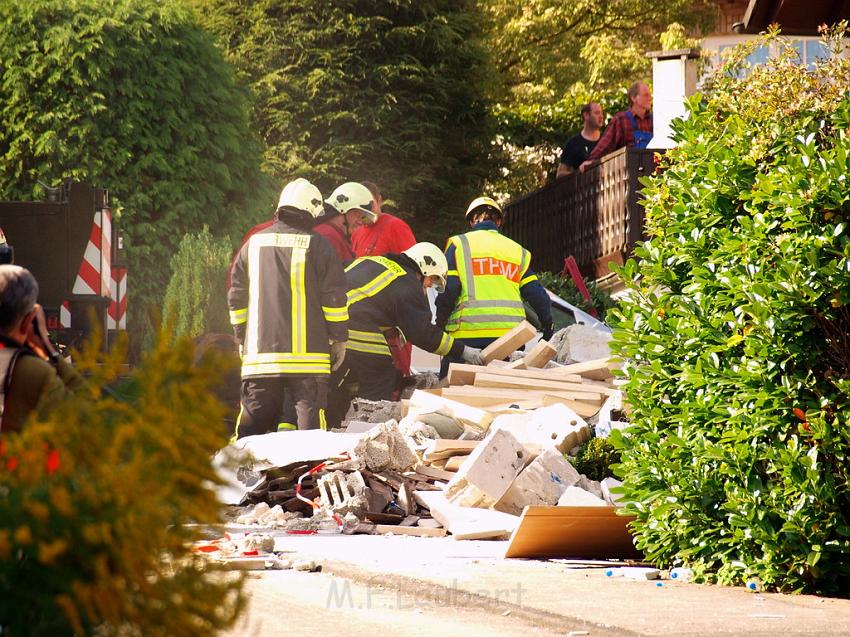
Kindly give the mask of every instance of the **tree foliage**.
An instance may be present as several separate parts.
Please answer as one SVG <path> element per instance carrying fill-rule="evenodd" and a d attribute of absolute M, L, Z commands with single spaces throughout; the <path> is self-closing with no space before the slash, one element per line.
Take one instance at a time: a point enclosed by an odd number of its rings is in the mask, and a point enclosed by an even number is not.
<path fill-rule="evenodd" d="M 850 389 L 850 276 L 850 191 L 846 186 L 850 162 L 850 62 L 837 56 L 808 70 L 798 63 L 796 51 L 772 34 L 737 51 L 711 84 L 711 93 L 690 99 L 688 119 L 674 124 L 677 147 L 665 156 L 660 175 L 645 183 L 648 239 L 621 271 L 631 293 L 619 304 L 613 347 L 624 359 L 631 425 L 622 435 L 622 475 L 639 548 L 654 562 L 692 565 L 703 577 L 727 583 L 758 577 L 770 588 L 846 594 L 850 578 L 850 494 L 848 490 Z M 764 66 L 742 72 L 746 54 L 772 40 L 783 52 Z"/>
<path fill-rule="evenodd" d="M 175 336 L 195 337 L 210 332 L 231 333 L 226 300 L 226 277 L 233 251 L 227 238 L 218 239 L 213 236 L 205 225 L 199 233 L 187 233 L 181 241 L 171 264 L 172 276 L 165 292 L 163 322 L 171 328 Z"/>
<path fill-rule="evenodd" d="M 435 231 L 434 217 L 455 220 L 488 171 L 489 134 L 483 84 L 484 52 L 478 39 L 478 25 L 472 0 L 263 0 L 247 3 L 236 0 L 192 0 L 203 23 L 214 33 L 255 94 L 254 122 L 266 145 L 265 167 L 280 183 L 294 176 L 308 177 L 326 192 L 345 180 L 370 180 L 379 184 L 398 209 L 414 214 L 414 230 L 427 236 Z M 439 235 L 446 234 L 446 225 L 440 226 Z"/>
<path fill-rule="evenodd" d="M 0 630 L 3 634 L 48 637 L 79 635 L 211 636 L 232 625 L 245 603 L 240 578 L 227 577 L 209 568 L 191 546 L 200 536 L 196 524 L 216 523 L 221 511 L 213 487 L 220 483 L 209 457 L 226 442 L 223 428 L 209 425 L 220 422 L 224 409 L 209 393 L 209 384 L 221 371 L 220 360 L 209 353 L 196 364 L 189 340 L 171 341 L 163 337 L 124 381 L 123 398 L 104 394 L 104 387 L 114 383 L 122 367 L 124 348 L 119 347 L 109 356 L 100 355 L 95 341 L 78 357 L 77 365 L 87 376 L 87 386 L 47 416 L 31 418 L 20 434 L 0 436 Z"/>
<path fill-rule="evenodd" d="M 699 31 L 709 27 L 716 14 L 716 3 L 705 0 L 580 0 L 572 2 L 537 0 L 519 3 L 508 0 L 478 0 L 486 18 L 494 70 L 491 98 L 498 125 L 495 150 L 499 151 L 503 160 L 500 170 L 490 176 L 488 188 L 507 197 L 521 195 L 543 185 L 554 176 L 563 143 L 581 128 L 580 107 L 588 101 L 600 102 L 608 116 L 627 107 L 626 89 L 635 80 L 649 80 L 651 63 L 645 52 L 659 49 L 659 35 L 674 22 L 679 42 L 685 42 L 684 28 Z"/>
<path fill-rule="evenodd" d="M 131 321 L 137 324 L 151 303 L 160 303 L 168 279 L 170 258 L 184 233 L 207 223 L 218 233 L 226 231 L 253 207 L 252 198 L 262 191 L 259 147 L 250 132 L 247 95 L 235 85 L 234 73 L 212 41 L 178 0 L 0 0 L 0 82 L 3 98 L 0 102 L 0 195 L 4 198 L 42 198 L 39 181 L 52 185 L 69 176 L 109 188 L 118 205 L 131 268 Z"/>

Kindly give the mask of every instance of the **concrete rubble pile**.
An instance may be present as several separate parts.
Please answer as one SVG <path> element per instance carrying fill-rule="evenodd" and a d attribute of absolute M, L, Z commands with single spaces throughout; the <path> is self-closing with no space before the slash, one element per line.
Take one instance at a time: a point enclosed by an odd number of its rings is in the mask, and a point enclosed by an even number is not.
<path fill-rule="evenodd" d="M 602 436 L 627 424 L 617 419 L 624 411 L 622 394 L 611 375 L 615 367 L 608 350 L 609 334 L 583 326 L 573 326 L 554 335 L 553 345 L 542 340 L 522 354 L 514 353 L 536 334 L 534 328 L 525 322 L 484 350 L 485 366 L 452 364 L 443 388 L 414 390 L 410 397 L 397 403 L 356 400 L 348 416 L 348 433 L 290 432 L 247 438 L 237 442 L 253 459 L 240 461 L 236 474 L 243 490 L 237 503 L 243 512 L 235 523 L 276 529 L 283 533 L 388 533 L 427 536 L 453 535 L 457 539 L 508 538 L 516 527 L 527 506 L 615 506 L 617 480 L 593 481 L 578 473 L 569 460 L 592 435 L 591 426 Z M 287 445 L 286 451 L 269 452 L 269 445 Z"/>

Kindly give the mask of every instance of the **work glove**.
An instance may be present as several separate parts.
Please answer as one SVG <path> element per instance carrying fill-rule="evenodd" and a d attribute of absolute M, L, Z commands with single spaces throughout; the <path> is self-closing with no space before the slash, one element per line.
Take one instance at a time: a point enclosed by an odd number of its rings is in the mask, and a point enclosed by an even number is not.
<path fill-rule="evenodd" d="M 331 342 L 330 347 L 331 371 L 336 371 L 344 361 L 346 349 L 346 344 L 345 340 L 340 342 Z"/>
<path fill-rule="evenodd" d="M 553 323 L 549 323 L 548 325 L 543 327 L 542 334 L 542 340 L 550 341 L 553 335 L 554 331 L 554 327 Z"/>
<path fill-rule="evenodd" d="M 482 356 L 482 350 L 468 346 L 464 346 L 462 357 L 465 362 L 475 365 L 484 365 L 486 364 Z"/>

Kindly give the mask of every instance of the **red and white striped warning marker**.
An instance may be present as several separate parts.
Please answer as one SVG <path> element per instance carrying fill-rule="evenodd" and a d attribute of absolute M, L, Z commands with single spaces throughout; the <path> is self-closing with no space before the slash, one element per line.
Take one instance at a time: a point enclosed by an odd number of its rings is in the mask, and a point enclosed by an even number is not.
<path fill-rule="evenodd" d="M 107 208 L 95 213 L 89 240 L 72 290 L 72 294 L 95 295 L 107 297 L 111 297 L 111 238 L 112 226 L 111 211 Z"/>

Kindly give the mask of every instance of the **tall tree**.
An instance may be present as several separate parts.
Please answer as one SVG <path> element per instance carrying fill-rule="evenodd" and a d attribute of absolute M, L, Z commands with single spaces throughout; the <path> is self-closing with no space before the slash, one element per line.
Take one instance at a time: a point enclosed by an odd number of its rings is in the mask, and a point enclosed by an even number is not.
<path fill-rule="evenodd" d="M 248 211 L 261 184 L 259 144 L 251 139 L 247 94 L 236 85 L 234 73 L 211 39 L 178 0 L 0 0 L 0 198 L 41 197 L 38 181 L 53 184 L 68 176 L 109 188 L 119 209 L 131 267 L 131 323 L 146 318 L 146 306 L 160 301 L 168 280 L 170 257 L 185 232 L 200 229 L 205 222 L 218 234 L 230 229 L 236 218 Z"/>
<path fill-rule="evenodd" d="M 651 64 L 644 52 L 659 49 L 659 35 L 672 23 L 678 22 L 676 33 L 684 27 L 697 33 L 709 27 L 716 17 L 716 3 L 709 0 L 575 0 L 571 3 L 552 0 L 530 0 L 520 3 L 509 0 L 479 0 L 480 7 L 487 19 L 486 25 L 496 79 L 490 98 L 498 126 L 495 150 L 501 151 L 505 169 L 491 176 L 488 187 L 502 198 L 523 194 L 538 187 L 554 174 L 561 144 L 581 127 L 580 108 L 585 101 L 599 101 L 610 114 L 626 106 L 626 87 L 637 79 L 648 79 Z"/>
<path fill-rule="evenodd" d="M 445 237 L 445 224 L 434 224 L 434 217 L 456 219 L 467 200 L 475 194 L 488 170 L 489 135 L 484 86 L 486 55 L 478 39 L 480 26 L 474 0 L 264 0 L 248 3 L 237 0 L 190 0 L 203 23 L 219 36 L 221 44 L 256 95 L 254 122 L 266 145 L 265 168 L 281 182 L 296 175 L 312 179 L 325 191 L 348 179 L 376 181 L 399 210 L 412 213 L 414 228 L 419 236 Z"/>

